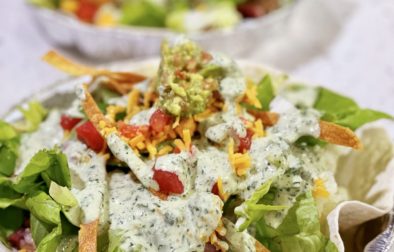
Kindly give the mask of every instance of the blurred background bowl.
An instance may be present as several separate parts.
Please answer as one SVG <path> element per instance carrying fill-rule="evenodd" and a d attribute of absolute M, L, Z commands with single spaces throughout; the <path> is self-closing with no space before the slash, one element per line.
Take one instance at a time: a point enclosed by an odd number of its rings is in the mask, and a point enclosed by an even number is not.
<path fill-rule="evenodd" d="M 59 11 L 42 8 L 31 5 L 30 7 L 37 22 L 44 31 L 47 37 L 54 43 L 59 46 L 72 49 L 76 49 L 84 55 L 94 60 L 107 61 L 130 58 L 140 58 L 152 56 L 156 56 L 159 54 L 161 41 L 165 38 L 170 38 L 181 34 L 164 28 L 137 27 L 129 26 L 105 27 L 100 27 L 82 22 L 71 16 L 64 14 Z M 260 41 L 269 36 L 274 30 L 276 24 L 283 23 L 289 15 L 294 7 L 295 3 L 291 4 L 258 18 L 244 20 L 238 25 L 230 29 L 216 30 L 209 31 L 193 34 L 187 34 L 187 36 L 201 44 L 205 48 L 209 50 L 218 50 L 232 56 L 241 56 L 256 46 Z"/>

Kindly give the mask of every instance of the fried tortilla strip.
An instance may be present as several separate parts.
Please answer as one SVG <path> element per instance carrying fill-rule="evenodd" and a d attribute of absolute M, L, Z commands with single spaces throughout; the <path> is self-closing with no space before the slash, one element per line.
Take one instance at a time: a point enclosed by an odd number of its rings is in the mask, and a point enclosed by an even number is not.
<path fill-rule="evenodd" d="M 78 236 L 79 246 L 79 252 L 96 252 L 97 250 L 97 245 L 98 225 L 98 218 L 94 221 L 86 224 L 81 224 Z"/>
<path fill-rule="evenodd" d="M 64 72 L 73 76 L 89 75 L 93 75 L 97 74 L 98 70 L 93 68 L 78 64 L 72 62 L 54 51 L 50 51 L 44 55 L 42 59 L 47 63 L 51 65 L 59 70 Z"/>
<path fill-rule="evenodd" d="M 99 132 L 102 133 L 103 128 L 110 128 L 115 127 L 115 126 L 114 122 L 113 122 L 106 117 L 104 115 L 101 111 L 97 105 L 97 104 L 92 96 L 88 91 L 86 85 L 83 86 L 85 98 L 82 105 L 85 112 L 88 118 Z M 103 137 L 105 137 L 104 134 Z"/>
<path fill-rule="evenodd" d="M 105 84 L 111 89 L 123 95 L 128 93 L 132 89 L 134 84 L 138 83 L 146 79 L 146 77 L 141 75 L 129 72 L 113 72 L 108 70 L 98 69 L 75 63 L 69 60 L 63 56 L 53 51 L 49 51 L 46 55 L 43 56 L 43 60 L 59 70 L 74 76 L 90 75 L 94 77 L 103 76 L 107 77 L 109 79 Z"/>
<path fill-rule="evenodd" d="M 264 126 L 269 126 L 269 127 L 274 125 L 277 123 L 279 119 L 279 115 L 277 113 L 262 111 L 249 111 L 252 115 L 261 120 Z"/>
<path fill-rule="evenodd" d="M 362 144 L 360 140 L 353 131 L 348 128 L 332 123 L 324 121 L 320 121 L 319 126 L 320 124 L 320 139 L 333 144 L 345 146 L 350 147 L 354 149 L 358 149 L 362 148 Z M 253 111 L 249 112 L 257 118 L 261 119 L 264 126 L 272 126 L 276 124 L 279 119 L 279 114 L 272 112 L 258 111 L 260 112 Z"/>
<path fill-rule="evenodd" d="M 268 249 L 262 244 L 257 240 L 256 240 L 255 244 L 256 252 L 270 252 L 270 250 Z"/>
<path fill-rule="evenodd" d="M 362 148 L 362 144 L 360 140 L 351 129 L 332 123 L 324 121 L 320 121 L 320 124 L 319 122 L 321 132 L 319 138 L 330 143 L 351 147 L 355 149 L 360 149 Z"/>

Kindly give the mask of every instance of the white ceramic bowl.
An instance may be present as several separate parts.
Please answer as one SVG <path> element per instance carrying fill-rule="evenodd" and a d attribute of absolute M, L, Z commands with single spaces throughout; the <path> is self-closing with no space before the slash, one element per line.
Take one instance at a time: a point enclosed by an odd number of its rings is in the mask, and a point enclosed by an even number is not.
<path fill-rule="evenodd" d="M 60 46 L 70 48 L 75 48 L 89 58 L 106 61 L 119 59 L 132 58 L 140 58 L 158 55 L 161 41 L 165 38 L 173 37 L 180 34 L 169 30 L 161 28 L 133 27 L 129 26 L 109 27 L 100 27 L 84 23 L 71 16 L 63 14 L 61 12 L 34 6 L 30 6 L 36 20 L 51 41 Z M 243 21 L 242 23 L 231 29 L 209 31 L 196 34 L 186 34 L 191 38 L 209 50 L 218 50 L 232 56 L 241 56 L 267 37 L 269 37 L 271 32 L 275 29 L 275 24 L 285 21 L 294 6 L 291 5 L 281 8 L 263 17 Z"/>

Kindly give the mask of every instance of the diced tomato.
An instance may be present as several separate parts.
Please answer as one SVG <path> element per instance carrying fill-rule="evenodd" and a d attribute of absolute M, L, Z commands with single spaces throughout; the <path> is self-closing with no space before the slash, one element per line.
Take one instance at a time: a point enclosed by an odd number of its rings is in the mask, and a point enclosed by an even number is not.
<path fill-rule="evenodd" d="M 176 174 L 171 172 L 165 171 L 158 169 L 154 169 L 154 172 L 153 179 L 159 184 L 160 192 L 168 194 L 172 193 L 176 194 L 180 194 L 183 193 L 184 189 L 182 182 L 181 182 Z"/>
<path fill-rule="evenodd" d="M 242 138 L 239 138 L 238 152 L 244 153 L 245 152 L 250 149 L 252 140 L 253 133 L 254 132 L 248 129 L 247 132 L 246 136 Z"/>
<path fill-rule="evenodd" d="M 218 185 L 219 184 L 215 183 L 212 188 L 211 191 L 212 193 L 218 196 L 219 196 L 219 190 Z"/>
<path fill-rule="evenodd" d="M 119 121 L 118 124 L 118 128 L 121 135 L 126 137 L 128 138 L 132 138 L 136 136 L 139 133 L 143 134 L 144 136 L 148 136 L 149 134 L 149 126 L 147 125 L 138 126 L 134 125 L 129 125 L 123 122 L 124 121 Z"/>
<path fill-rule="evenodd" d="M 61 117 L 61 121 L 60 122 L 61 126 L 64 130 L 68 130 L 69 131 L 73 129 L 76 125 L 77 124 L 83 119 L 79 118 L 74 118 L 66 115 L 62 115 Z"/>
<path fill-rule="evenodd" d="M 246 3 L 238 5 L 237 10 L 241 13 L 243 17 L 249 18 L 253 18 L 262 16 L 266 14 L 264 9 L 261 5 L 257 4 L 249 3 Z"/>
<path fill-rule="evenodd" d="M 86 0 L 80 0 L 79 3 L 78 8 L 75 13 L 78 18 L 83 21 L 87 22 L 92 23 L 94 19 L 94 17 L 96 13 L 99 8 L 99 6 L 92 1 Z"/>
<path fill-rule="evenodd" d="M 177 147 L 175 147 L 173 151 L 173 153 L 177 154 L 181 153 L 181 150 Z"/>
<path fill-rule="evenodd" d="M 165 126 L 170 125 L 171 125 L 173 121 L 173 117 L 170 115 L 159 109 L 152 114 L 152 115 L 149 121 L 151 129 L 155 132 L 160 132 L 164 130 Z"/>
<path fill-rule="evenodd" d="M 76 128 L 76 131 L 78 139 L 87 145 L 88 147 L 96 152 L 99 152 L 103 150 L 105 146 L 105 141 L 103 138 L 90 121 L 87 121 L 81 125 Z"/>

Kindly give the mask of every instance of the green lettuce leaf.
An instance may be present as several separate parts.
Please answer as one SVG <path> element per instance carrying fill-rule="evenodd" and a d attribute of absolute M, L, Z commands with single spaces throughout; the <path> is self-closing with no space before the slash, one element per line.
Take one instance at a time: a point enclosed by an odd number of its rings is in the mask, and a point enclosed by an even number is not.
<path fill-rule="evenodd" d="M 38 128 L 41 123 L 45 118 L 48 112 L 39 102 L 35 101 L 32 101 L 28 103 L 28 108 L 26 109 L 20 106 L 18 108 L 24 116 L 25 120 L 23 123 L 20 123 L 15 125 L 19 130 L 24 131 L 32 132 L 38 129 Z"/>
<path fill-rule="evenodd" d="M 31 217 L 31 230 L 33 239 L 37 245 L 37 251 L 49 252 L 54 251 L 62 244 L 62 249 L 66 248 L 75 248 L 75 244 L 67 241 L 76 239 L 74 239 L 78 232 L 78 228 L 71 225 L 68 221 L 61 213 L 62 206 L 55 202 L 49 195 L 44 192 L 37 192 L 26 200 L 26 204 L 30 211 Z"/>
<path fill-rule="evenodd" d="M 13 127 L 9 124 L 5 122 L 0 120 L 0 161 L 1 159 L 0 166 L 0 175 L 7 176 L 11 176 L 14 171 L 19 152 L 19 136 Z"/>
<path fill-rule="evenodd" d="M 264 183 L 260 188 L 255 191 L 251 198 L 247 200 L 239 206 L 235 208 L 235 213 L 238 217 L 236 224 L 238 231 L 242 231 L 246 229 L 250 224 L 257 221 L 261 219 L 267 211 L 283 210 L 287 206 L 279 206 L 267 205 L 260 202 L 262 199 L 269 191 L 272 181 L 267 181 L 269 182 Z"/>
<path fill-rule="evenodd" d="M 26 205 L 32 214 L 42 221 L 43 221 L 48 224 L 53 224 L 55 225 L 60 223 L 60 214 L 61 208 L 49 195 L 44 192 L 40 191 L 42 192 L 37 192 L 35 193 L 26 200 Z"/>
<path fill-rule="evenodd" d="M 364 109 L 360 108 L 356 102 L 352 99 L 348 97 L 344 96 L 322 87 L 320 87 L 318 97 L 313 107 L 323 113 L 322 119 L 328 121 L 347 127 L 353 130 L 355 130 L 365 124 L 381 119 L 394 119 L 391 115 L 379 111 L 368 109 Z"/>
<path fill-rule="evenodd" d="M 262 110 L 267 111 L 269 110 L 269 106 L 271 102 L 274 98 L 275 97 L 274 92 L 274 90 L 272 82 L 270 75 L 265 75 L 262 80 L 258 83 L 257 88 L 257 98 L 262 106 Z"/>
<path fill-rule="evenodd" d="M 19 192 L 23 193 L 30 192 L 35 190 L 43 184 L 39 182 L 38 183 L 40 175 L 46 182 L 49 187 L 50 181 L 54 181 L 61 186 L 71 187 L 71 178 L 67 160 L 66 156 L 57 149 L 51 150 L 44 150 L 40 151 L 35 155 L 33 157 L 26 167 L 23 172 L 18 178 L 16 184 L 14 185 L 14 189 Z"/>
<path fill-rule="evenodd" d="M 304 251 L 315 252 L 325 251 L 329 252 L 337 250 L 336 246 L 331 242 L 321 233 L 320 228 L 319 214 L 314 200 L 311 193 L 309 191 L 308 193 L 301 195 L 297 198 L 297 201 L 289 211 L 281 224 L 276 228 L 272 228 L 266 224 L 264 218 L 261 218 L 256 224 L 256 238 L 261 242 L 269 249 L 273 252 L 277 252 L 281 251 L 286 252 L 300 252 Z"/>

